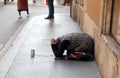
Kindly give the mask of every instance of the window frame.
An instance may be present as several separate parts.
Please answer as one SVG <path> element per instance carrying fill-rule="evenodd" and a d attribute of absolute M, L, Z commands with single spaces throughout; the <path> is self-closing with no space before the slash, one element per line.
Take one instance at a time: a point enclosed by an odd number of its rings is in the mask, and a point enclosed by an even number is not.
<path fill-rule="evenodd" d="M 120 20 L 120 7 L 119 9 L 120 5 L 119 6 L 120 2 L 119 0 L 113 0 L 113 4 L 111 5 L 113 5 L 112 10 L 112 14 L 111 18 L 112 16 L 111 23 L 111 28 L 110 32 L 113 37 L 118 43 L 119 45 L 120 43 L 120 33 L 118 33 L 118 30 L 120 32 L 120 30 L 118 28 L 119 25 L 118 24 Z"/>
<path fill-rule="evenodd" d="M 113 34 L 112 30 L 113 31 L 113 26 L 115 26 L 114 24 L 116 23 L 113 21 L 114 20 L 114 15 L 113 14 L 114 14 L 114 10 L 113 9 L 114 9 L 114 0 L 103 0 L 103 3 L 102 3 L 102 10 L 101 11 L 102 11 L 102 15 L 100 20 L 100 25 L 102 29 L 101 29 L 101 32 L 102 34 L 111 36 L 111 38 L 113 38 L 118 44 L 120 44 L 120 40 L 116 38 Z M 117 1 L 117 0 L 116 0 Z M 118 1 L 119 1 L 119 0 Z M 116 19 L 115 20 L 116 20 Z"/>

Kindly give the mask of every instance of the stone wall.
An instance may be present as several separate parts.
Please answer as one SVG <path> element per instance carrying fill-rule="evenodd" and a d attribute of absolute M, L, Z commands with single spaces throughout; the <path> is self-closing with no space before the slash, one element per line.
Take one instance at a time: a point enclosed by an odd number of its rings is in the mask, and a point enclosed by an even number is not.
<path fill-rule="evenodd" d="M 84 12 L 83 7 L 80 7 L 85 5 L 81 3 L 84 3 L 82 1 L 84 0 L 72 0 L 71 5 L 71 13 L 70 13 L 73 20 L 75 21 L 80 25 L 82 25 L 82 21 Z"/>
<path fill-rule="evenodd" d="M 120 50 L 120 45 L 117 44 L 110 35 L 104 35 L 102 32 L 102 26 L 99 25 L 102 25 L 101 22 L 99 22 L 103 16 L 102 15 L 101 9 L 103 6 L 101 4 L 105 1 L 103 0 L 98 0 L 98 4 L 101 8 L 100 8 L 96 9 L 99 10 L 99 15 L 96 17 L 100 17 L 96 19 L 98 20 L 92 18 L 93 14 L 92 14 L 91 13 L 95 13 L 93 12 L 94 11 L 90 12 L 90 9 L 88 14 L 88 12 L 87 1 L 88 0 L 72 0 L 71 11 L 71 18 L 75 21 L 80 25 L 82 31 L 87 33 L 93 37 L 95 41 L 95 52 L 96 62 L 98 66 L 98 68 L 102 77 L 103 78 L 120 78 L 120 52 L 119 54 Z M 92 4 L 92 0 L 91 0 L 91 4 Z M 90 13 L 91 14 L 90 16 L 89 13 Z M 98 14 L 97 12 L 96 16 Z"/>
<path fill-rule="evenodd" d="M 117 55 L 112 51 L 114 51 L 113 48 L 115 47 L 110 46 L 116 43 L 112 42 L 113 41 L 108 38 L 110 37 L 102 34 L 103 33 L 98 32 L 97 28 L 93 26 L 95 26 L 95 25 L 90 19 L 87 15 L 84 15 L 84 20 L 82 28 L 82 31 L 87 33 L 93 37 L 95 41 L 95 52 L 96 62 L 100 71 L 102 78 L 120 78 L 116 76 L 119 76 L 120 74 L 118 74 L 118 68 L 120 65 L 118 64 L 118 60 L 120 60 L 118 57 L 117 59 Z M 112 43 L 111 45 L 109 42 L 109 41 Z M 89 29 L 88 27 L 89 25 Z M 118 55 L 119 57 L 119 54 Z"/>

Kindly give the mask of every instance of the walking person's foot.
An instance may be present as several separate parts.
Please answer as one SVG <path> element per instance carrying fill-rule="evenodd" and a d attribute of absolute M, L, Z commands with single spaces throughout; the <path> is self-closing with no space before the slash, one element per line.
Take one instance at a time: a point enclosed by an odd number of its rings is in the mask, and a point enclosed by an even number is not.
<path fill-rule="evenodd" d="M 20 15 L 18 19 L 21 19 L 23 17 L 21 16 Z"/>
<path fill-rule="evenodd" d="M 49 16 L 44 19 L 54 19 L 54 16 Z"/>

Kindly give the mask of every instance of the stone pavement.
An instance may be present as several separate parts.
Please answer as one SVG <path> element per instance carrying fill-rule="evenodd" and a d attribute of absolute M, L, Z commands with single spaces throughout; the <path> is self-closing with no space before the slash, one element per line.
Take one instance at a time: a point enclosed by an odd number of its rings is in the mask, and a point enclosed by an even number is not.
<path fill-rule="evenodd" d="M 0 2 L 0 59 L 2 58 L 8 49 L 14 41 L 17 36 L 17 35 L 21 30 L 26 22 L 30 20 L 33 17 L 39 15 L 46 15 L 45 18 L 48 14 L 48 8 L 45 4 L 44 6 L 44 0 L 36 0 L 36 2 L 37 3 L 33 4 L 32 0 L 27 1 L 29 2 L 29 6 L 30 16 L 28 17 L 26 16 L 26 12 L 22 12 L 23 19 L 22 17 L 22 19 L 18 19 L 19 15 L 18 17 L 17 6 L 17 0 L 14 0 L 14 2 L 7 2 L 7 3 L 5 6 L 3 2 Z M 62 6 L 56 5 L 56 1 L 55 4 L 55 11 L 56 15 L 58 13 L 68 13 L 69 15 L 69 7 L 67 6 Z"/>
<path fill-rule="evenodd" d="M 101 78 L 96 65 L 95 61 L 89 62 L 72 61 L 68 60 L 54 60 L 54 58 L 50 45 L 50 40 L 52 37 L 56 38 L 61 35 L 73 32 L 80 32 L 80 28 L 78 24 L 77 24 L 70 18 L 69 13 L 69 7 L 65 7 L 57 5 L 55 5 L 55 19 L 53 20 L 45 20 L 44 17 L 46 17 L 48 12 L 48 10 L 47 6 L 38 3 L 33 5 L 31 1 L 29 4 L 30 10 L 30 16 L 31 17 L 27 18 L 25 13 L 24 12 L 22 13 L 23 17 L 22 19 L 18 20 L 18 17 L 16 9 L 16 2 L 13 3 L 8 3 L 8 4 L 4 6 L 0 6 L 0 31 L 0 42 L 1 40 L 0 44 L 7 45 L 9 44 L 7 50 L 3 48 L 6 51 L 2 57 L 0 56 L 0 78 Z M 31 58 L 31 49 L 35 49 L 36 53 L 34 58 Z"/>
<path fill-rule="evenodd" d="M 22 12 L 23 17 L 20 21 L 18 18 L 19 17 L 18 14 L 17 9 L 17 5 L 16 0 L 13 1 L 15 2 L 10 2 L 5 5 L 4 6 L 3 2 L 0 2 L 0 45 L 6 46 L 5 45 L 10 39 L 12 37 L 19 27 L 24 26 L 23 24 L 28 20 L 30 20 L 28 19 L 34 16 L 43 14 L 47 14 L 47 6 L 43 5 L 43 2 L 38 2 L 40 3 L 39 6 L 37 2 L 37 4 L 33 4 L 32 1 L 33 0 L 29 0 L 29 4 L 30 16 L 29 18 L 27 16 L 26 18 L 26 13 L 24 12 Z"/>
<path fill-rule="evenodd" d="M 36 16 L 30 19 L 25 25 L 15 40 L 12 45 L 2 59 L 1 58 L 0 65 L 0 78 L 101 78 L 96 65 L 95 61 L 87 62 L 76 61 L 64 60 L 54 60 L 54 58 L 50 45 L 50 39 L 54 37 L 55 38 L 64 34 L 70 33 L 73 32 L 80 32 L 80 28 L 79 25 L 74 22 L 69 16 L 69 14 L 65 14 L 67 13 L 63 14 L 55 14 L 55 19 L 53 20 L 46 20 L 44 19 L 45 15 L 42 15 Z M 34 58 L 31 58 L 31 49 L 35 49 L 36 53 Z"/>

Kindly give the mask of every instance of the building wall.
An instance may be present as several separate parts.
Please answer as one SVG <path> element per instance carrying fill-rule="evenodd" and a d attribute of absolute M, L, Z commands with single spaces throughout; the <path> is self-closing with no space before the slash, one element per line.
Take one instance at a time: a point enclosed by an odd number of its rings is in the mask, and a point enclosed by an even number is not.
<path fill-rule="evenodd" d="M 86 10 L 88 15 L 95 24 L 97 27 L 99 25 L 99 21 L 100 9 L 100 1 L 102 0 L 87 0 L 87 1 L 86 5 L 87 4 L 86 8 L 87 6 Z"/>
<path fill-rule="evenodd" d="M 96 62 L 102 78 L 120 78 L 120 52 L 119 54 L 120 50 L 120 45 L 117 44 L 116 41 L 113 40 L 110 35 L 107 35 L 103 34 L 103 28 L 105 28 L 103 24 L 104 22 L 105 21 L 101 19 L 108 17 L 102 12 L 106 12 L 104 10 L 105 7 L 104 2 L 108 1 L 106 0 L 72 0 L 71 11 L 71 15 L 72 19 L 76 21 L 80 26 L 82 30 L 82 31 L 87 33 L 93 37 L 95 41 L 95 54 Z M 84 1 L 84 4 L 81 2 L 82 1 Z M 107 0 L 109 1 L 111 0 Z M 82 6 L 81 4 L 82 3 Z"/>

